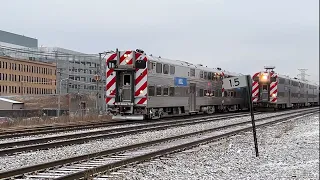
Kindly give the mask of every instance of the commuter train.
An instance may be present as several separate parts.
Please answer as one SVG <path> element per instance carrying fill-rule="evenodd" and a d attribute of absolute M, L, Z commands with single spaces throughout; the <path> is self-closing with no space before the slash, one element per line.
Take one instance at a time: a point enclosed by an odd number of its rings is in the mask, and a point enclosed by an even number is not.
<path fill-rule="evenodd" d="M 295 108 L 311 106 L 315 106 L 319 105 L 319 85 L 318 85 L 295 78 L 291 78 L 287 76 L 280 75 L 274 72 L 275 67 L 267 66 L 264 71 L 259 72 L 255 73 L 252 77 L 252 98 L 253 104 L 255 109 L 271 109 L 275 110 L 278 109 Z"/>
<path fill-rule="evenodd" d="M 143 50 L 139 50 L 119 51 L 117 48 L 116 52 L 111 54 L 106 57 L 106 97 L 107 111 L 113 115 L 113 119 L 133 120 L 156 119 L 163 117 L 188 114 L 206 113 L 210 114 L 219 111 L 235 111 L 248 108 L 245 100 L 248 96 L 245 89 L 241 88 L 225 91 L 222 88 L 222 79 L 226 77 L 239 76 L 239 74 L 224 71 L 219 68 L 209 68 L 200 64 L 196 65 L 184 61 L 167 59 L 146 54 Z"/>

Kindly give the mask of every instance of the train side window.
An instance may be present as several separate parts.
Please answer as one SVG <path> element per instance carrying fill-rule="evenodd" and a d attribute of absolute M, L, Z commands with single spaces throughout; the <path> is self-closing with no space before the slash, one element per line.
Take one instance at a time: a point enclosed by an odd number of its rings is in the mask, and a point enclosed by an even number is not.
<path fill-rule="evenodd" d="M 207 72 L 204 72 L 204 79 L 207 79 Z"/>
<path fill-rule="evenodd" d="M 156 94 L 157 96 L 161 96 L 162 94 L 162 88 L 161 87 L 157 87 L 156 90 Z"/>
<path fill-rule="evenodd" d="M 281 78 L 279 78 L 279 84 L 285 84 L 285 79 Z"/>
<path fill-rule="evenodd" d="M 156 73 L 162 73 L 162 64 L 161 63 L 157 63 L 156 66 Z"/>
<path fill-rule="evenodd" d="M 153 86 L 149 86 L 148 89 L 148 96 L 155 96 L 155 87 Z"/>
<path fill-rule="evenodd" d="M 204 96 L 204 91 L 205 90 L 201 89 L 199 91 L 199 96 L 202 97 Z"/>
<path fill-rule="evenodd" d="M 226 97 L 227 97 L 228 94 L 227 91 L 224 91 L 223 93 L 225 98 Z"/>
<path fill-rule="evenodd" d="M 175 74 L 175 66 L 170 65 L 170 73 L 171 75 Z"/>
<path fill-rule="evenodd" d="M 208 72 L 208 79 L 211 80 L 212 78 L 212 73 L 210 72 Z"/>
<path fill-rule="evenodd" d="M 174 87 L 170 87 L 169 90 L 169 96 L 174 96 L 175 94 L 175 88 Z"/>
<path fill-rule="evenodd" d="M 200 71 L 200 78 L 203 78 L 203 71 Z"/>
<path fill-rule="evenodd" d="M 190 76 L 195 77 L 195 69 L 192 69 L 191 67 L 190 72 Z"/>
<path fill-rule="evenodd" d="M 163 64 L 163 73 L 165 74 L 169 74 L 169 65 L 167 64 Z"/>
<path fill-rule="evenodd" d="M 169 88 L 165 87 L 163 89 L 163 96 L 168 96 L 169 94 Z"/>

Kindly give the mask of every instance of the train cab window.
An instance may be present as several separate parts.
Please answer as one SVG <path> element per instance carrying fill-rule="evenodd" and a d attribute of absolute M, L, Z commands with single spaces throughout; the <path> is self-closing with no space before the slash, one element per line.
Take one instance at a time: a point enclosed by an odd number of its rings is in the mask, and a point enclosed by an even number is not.
<path fill-rule="evenodd" d="M 163 64 L 163 73 L 165 74 L 169 74 L 169 65 L 167 64 Z"/>
<path fill-rule="evenodd" d="M 170 64 L 170 73 L 171 75 L 175 74 L 175 66 L 171 66 Z"/>
<path fill-rule="evenodd" d="M 157 63 L 156 66 L 156 73 L 162 73 L 162 64 L 161 63 Z"/>
<path fill-rule="evenodd" d="M 123 76 L 123 85 L 130 85 L 131 83 L 131 76 L 128 74 L 127 74 Z"/>
<path fill-rule="evenodd" d="M 136 60 L 135 65 L 136 68 L 139 69 L 145 69 L 146 67 L 146 61 L 142 60 Z"/>
<path fill-rule="evenodd" d="M 263 85 L 262 88 L 262 90 L 267 90 L 267 85 Z"/>
<path fill-rule="evenodd" d="M 157 96 L 161 96 L 162 94 L 162 88 L 160 87 L 156 87 L 156 94 Z"/>
<path fill-rule="evenodd" d="M 169 90 L 169 96 L 174 96 L 175 94 L 175 88 L 174 87 L 170 87 Z"/>
<path fill-rule="evenodd" d="M 155 87 L 153 86 L 149 86 L 148 89 L 148 96 L 154 96 L 155 94 Z"/>
<path fill-rule="evenodd" d="M 200 78 L 203 78 L 203 71 L 200 71 Z"/>
<path fill-rule="evenodd" d="M 195 69 L 190 69 L 190 76 L 195 77 Z"/>
<path fill-rule="evenodd" d="M 204 72 L 204 77 L 202 78 L 207 79 L 207 72 Z"/>
<path fill-rule="evenodd" d="M 163 94 L 164 96 L 168 96 L 169 94 L 169 88 L 165 87 L 164 89 L 163 87 Z"/>

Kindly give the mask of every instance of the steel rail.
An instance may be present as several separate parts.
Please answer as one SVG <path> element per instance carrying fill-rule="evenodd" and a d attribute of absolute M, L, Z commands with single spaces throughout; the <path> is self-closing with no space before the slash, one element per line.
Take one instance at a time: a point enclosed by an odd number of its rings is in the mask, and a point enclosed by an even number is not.
<path fill-rule="evenodd" d="M 55 161 L 36 165 L 25 167 L 4 172 L 0 172 L 0 178 L 6 178 L 22 176 L 27 173 L 39 171 L 57 166 L 61 166 L 65 164 L 70 164 L 75 162 L 79 162 L 98 157 L 110 155 L 119 153 L 130 150 L 152 145 L 182 138 L 201 134 L 207 132 L 215 131 L 233 126 L 248 124 L 252 121 L 243 122 L 219 127 L 218 127 L 205 130 L 186 134 L 170 137 L 142 143 L 126 146 L 120 147 L 99 152 L 65 159 Z M 298 113 L 290 113 L 292 114 L 296 114 L 291 116 L 283 118 L 278 120 L 266 123 L 271 124 L 276 123 L 287 120 L 300 115 L 313 113 L 319 110 L 309 110 L 309 111 Z M 67 176 L 69 177 L 63 177 L 72 179 L 73 178 L 77 179 L 76 175 L 77 176 L 83 176 L 83 172 Z M 112 166 L 105 166 L 100 168 L 99 171 L 102 171 L 102 169 L 115 168 L 117 164 L 113 164 Z M 266 118 L 257 119 L 256 122 L 265 120 L 271 117 L 264 117 Z M 249 131 L 251 128 L 250 126 L 249 128 L 244 128 Z M 261 127 L 263 125 L 257 125 L 257 127 Z M 89 173 L 86 170 L 85 174 Z M 239 130 L 235 132 L 240 132 Z"/>

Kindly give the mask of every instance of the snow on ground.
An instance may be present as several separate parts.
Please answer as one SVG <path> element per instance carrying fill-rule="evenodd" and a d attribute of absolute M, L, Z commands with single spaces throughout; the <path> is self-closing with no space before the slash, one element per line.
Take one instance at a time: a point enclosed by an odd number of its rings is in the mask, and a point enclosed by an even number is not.
<path fill-rule="evenodd" d="M 302 119 L 274 125 L 274 126 L 261 129 L 257 129 L 259 149 L 260 156 L 256 159 L 253 143 L 252 131 L 245 133 L 216 142 L 208 144 L 182 152 L 158 159 L 121 170 L 121 175 L 115 175 L 113 179 L 211 179 L 227 179 L 225 180 L 235 179 L 319 179 L 319 115 L 313 115 Z"/>
<path fill-rule="evenodd" d="M 97 152 L 122 146 L 145 142 L 167 137 L 184 134 L 206 129 L 212 128 L 229 124 L 232 124 L 236 122 L 241 122 L 250 120 L 250 117 L 246 116 L 246 117 L 235 118 L 230 120 L 216 121 L 187 126 L 170 128 L 163 130 L 155 131 L 151 131 L 139 134 L 132 135 L 109 139 L 97 140 L 82 144 L 73 145 L 56 148 L 45 150 L 38 150 L 33 152 L 23 153 L 11 156 L 6 156 L 0 157 L 0 171 L 4 171 L 12 169 L 19 168 L 25 166 L 33 165 L 66 158 Z M 259 114 L 261 115 L 256 115 L 256 119 L 266 117 L 271 115 L 269 114 Z"/>

